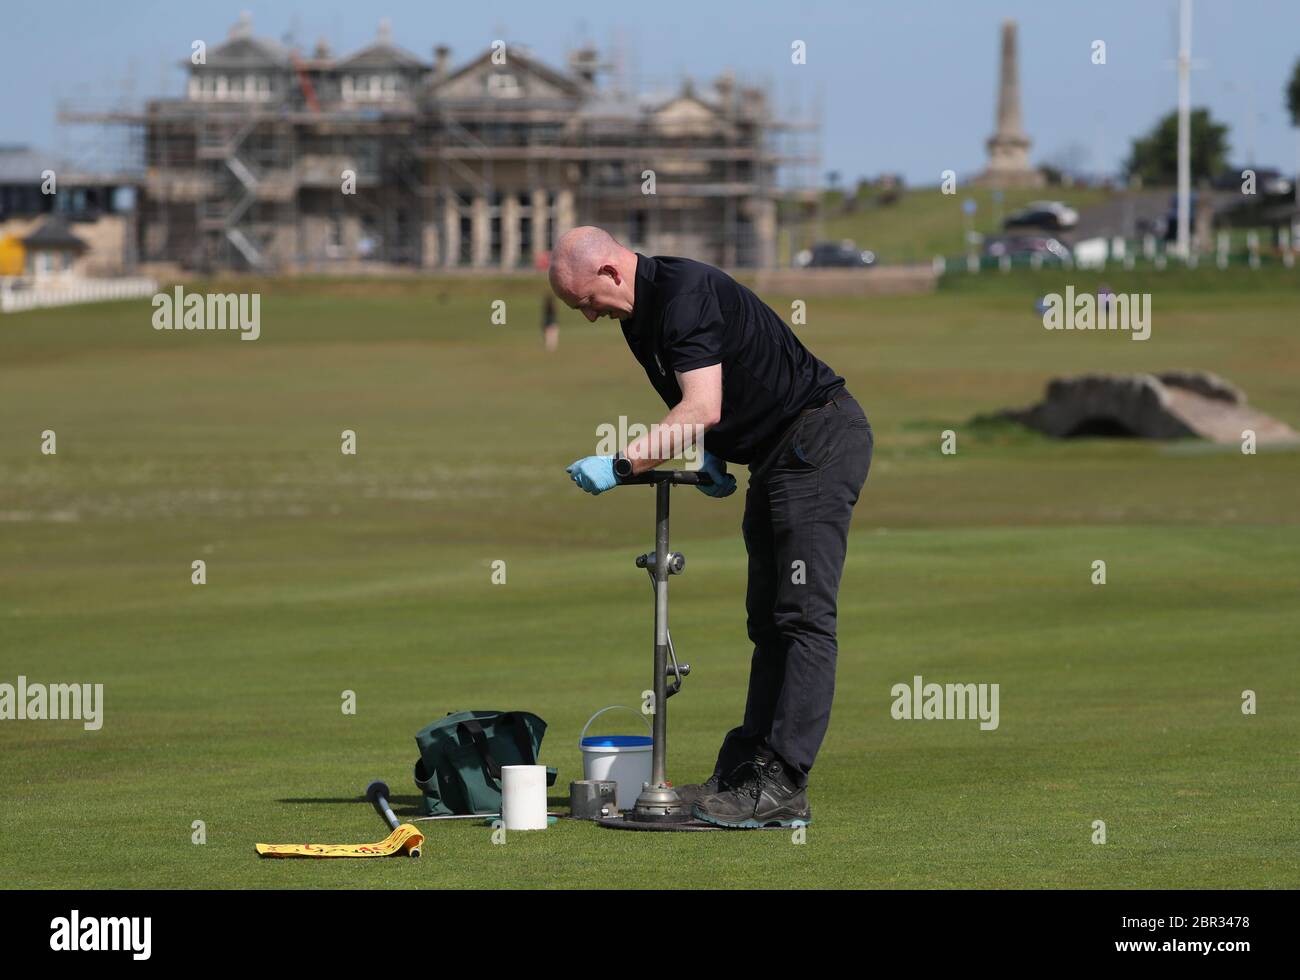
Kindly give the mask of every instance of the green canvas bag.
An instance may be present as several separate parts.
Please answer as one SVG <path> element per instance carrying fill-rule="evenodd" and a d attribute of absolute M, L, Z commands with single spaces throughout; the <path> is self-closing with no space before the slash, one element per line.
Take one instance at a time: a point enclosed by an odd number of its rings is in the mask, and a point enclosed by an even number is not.
<path fill-rule="evenodd" d="M 535 765 L 547 724 L 540 718 L 529 712 L 476 710 L 451 713 L 425 727 L 415 736 L 421 757 L 415 762 L 415 781 L 422 793 L 422 811 L 427 817 L 458 814 L 495 814 L 501 812 L 501 767 L 508 765 Z M 554 785 L 558 771 L 547 767 L 547 786 Z"/>

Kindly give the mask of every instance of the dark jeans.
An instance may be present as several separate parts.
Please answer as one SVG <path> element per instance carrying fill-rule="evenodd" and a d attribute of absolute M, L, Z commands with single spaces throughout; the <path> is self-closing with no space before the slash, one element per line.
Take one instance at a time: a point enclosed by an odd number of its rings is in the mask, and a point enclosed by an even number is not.
<path fill-rule="evenodd" d="M 764 740 L 799 778 L 805 782 L 828 727 L 833 697 L 837 654 L 837 599 L 852 512 L 867 477 L 873 450 L 873 432 L 860 405 L 845 393 L 837 400 L 802 414 L 773 449 L 751 472 L 742 528 L 750 562 L 746 603 L 748 634 L 754 646 L 744 724 L 728 733 L 716 766 L 724 777 L 738 763 L 748 760 Z"/>

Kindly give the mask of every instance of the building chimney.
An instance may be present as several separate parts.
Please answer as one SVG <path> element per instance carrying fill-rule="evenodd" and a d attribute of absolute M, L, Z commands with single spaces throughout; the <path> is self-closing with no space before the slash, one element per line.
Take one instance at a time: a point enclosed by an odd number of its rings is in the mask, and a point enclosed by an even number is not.
<path fill-rule="evenodd" d="M 735 87 L 735 73 L 729 70 L 715 78 L 714 86 L 720 106 L 724 113 L 729 115 L 734 113 L 736 107 L 734 103 Z"/>
<path fill-rule="evenodd" d="M 598 53 L 592 46 L 571 51 L 568 58 L 570 72 L 589 85 L 594 85 L 598 68 Z"/>
<path fill-rule="evenodd" d="M 434 50 L 434 73 L 436 78 L 444 78 L 448 75 L 449 71 L 451 52 L 450 46 L 444 45 L 437 45 Z"/>

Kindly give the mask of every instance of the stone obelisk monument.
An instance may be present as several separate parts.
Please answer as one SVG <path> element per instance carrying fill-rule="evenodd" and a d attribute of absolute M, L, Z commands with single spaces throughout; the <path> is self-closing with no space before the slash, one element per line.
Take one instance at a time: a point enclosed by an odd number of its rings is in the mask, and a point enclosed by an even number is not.
<path fill-rule="evenodd" d="M 1017 29 L 1015 21 L 1007 20 L 1002 25 L 996 130 L 986 143 L 989 156 L 988 168 L 977 178 L 977 182 L 985 186 L 1004 187 L 1036 187 L 1044 185 L 1043 176 L 1029 164 L 1030 140 L 1022 128 L 1018 74 L 1017 43 Z"/>

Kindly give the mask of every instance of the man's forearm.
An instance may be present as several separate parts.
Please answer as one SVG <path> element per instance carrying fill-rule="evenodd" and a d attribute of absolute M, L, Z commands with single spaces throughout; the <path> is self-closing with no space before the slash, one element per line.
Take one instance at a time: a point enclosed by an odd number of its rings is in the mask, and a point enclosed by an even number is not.
<path fill-rule="evenodd" d="M 672 408 L 657 426 L 653 426 L 649 432 L 630 443 L 624 452 L 632 463 L 633 473 L 638 474 L 654 468 L 664 461 L 680 457 L 692 446 L 697 444 L 707 430 L 718 422 L 716 411 L 701 403 L 683 401 Z"/>

